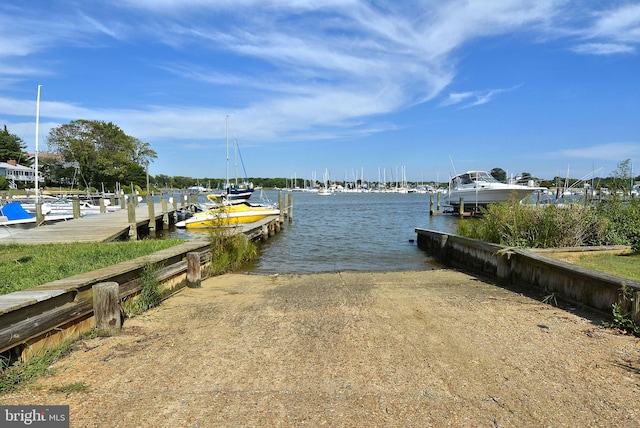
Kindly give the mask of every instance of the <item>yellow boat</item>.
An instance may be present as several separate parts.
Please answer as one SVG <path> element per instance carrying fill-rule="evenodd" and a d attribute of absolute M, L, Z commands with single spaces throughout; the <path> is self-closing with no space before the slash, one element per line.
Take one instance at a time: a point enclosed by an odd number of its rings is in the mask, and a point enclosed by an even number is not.
<path fill-rule="evenodd" d="M 191 217 L 185 220 L 176 223 L 175 227 L 189 229 L 234 226 L 243 224 L 256 222 L 271 216 L 276 216 L 280 214 L 279 209 L 275 207 L 261 204 L 256 204 L 245 201 L 244 202 L 224 205 L 200 212 L 196 213 Z"/>

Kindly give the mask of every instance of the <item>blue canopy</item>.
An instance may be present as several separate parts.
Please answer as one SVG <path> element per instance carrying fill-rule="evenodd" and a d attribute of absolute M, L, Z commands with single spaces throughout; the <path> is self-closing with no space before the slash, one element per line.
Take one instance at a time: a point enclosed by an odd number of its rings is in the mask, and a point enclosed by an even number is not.
<path fill-rule="evenodd" d="M 28 219 L 33 217 L 33 215 L 26 211 L 19 202 L 13 202 L 0 206 L 0 210 L 3 216 L 5 216 L 10 220 L 19 220 Z"/>

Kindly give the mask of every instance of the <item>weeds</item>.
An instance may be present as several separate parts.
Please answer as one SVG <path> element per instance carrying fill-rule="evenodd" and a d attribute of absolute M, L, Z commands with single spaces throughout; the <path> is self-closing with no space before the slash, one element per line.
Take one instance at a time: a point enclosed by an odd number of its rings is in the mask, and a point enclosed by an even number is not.
<path fill-rule="evenodd" d="M 508 202 L 491 204 L 482 209 L 482 218 L 461 222 L 456 232 L 464 236 L 512 247 L 537 248 L 570 247 L 597 245 L 631 245 L 635 251 L 640 251 L 640 201 L 632 200 L 624 203 L 620 202 L 604 203 L 592 206 L 576 205 L 569 208 L 552 205 L 530 205 L 513 200 Z"/>
<path fill-rule="evenodd" d="M 224 228 L 216 228 L 212 231 L 210 248 L 211 250 L 211 261 L 209 267 L 211 275 L 218 275 L 235 270 L 244 263 L 254 260 L 258 254 L 257 248 L 255 244 L 246 238 L 245 234 L 234 234 Z"/>
<path fill-rule="evenodd" d="M 72 343 L 73 342 L 69 341 L 53 349 L 47 350 L 40 355 L 35 356 L 31 358 L 26 362 L 18 361 L 12 363 L 7 359 L 0 360 L 0 395 L 14 390 L 18 385 L 33 381 L 39 377 L 50 373 L 50 366 L 64 356 L 70 352 Z"/>
<path fill-rule="evenodd" d="M 140 278 L 141 290 L 138 296 L 124 300 L 121 304 L 122 309 L 127 317 L 146 311 L 154 307 L 158 306 L 162 299 L 162 288 L 160 283 L 157 278 L 158 266 L 152 263 L 147 263 L 143 270 Z"/>
<path fill-rule="evenodd" d="M 552 304 L 552 305 L 557 307 L 558 305 L 555 293 L 548 294 L 550 295 L 545 296 L 542 302 L 546 304 Z"/>
<path fill-rule="evenodd" d="M 614 303 L 612 306 L 613 322 L 603 322 L 603 325 L 608 328 L 617 328 L 634 335 L 640 337 L 640 325 L 637 324 L 632 320 L 627 312 L 622 305 L 618 303 Z"/>

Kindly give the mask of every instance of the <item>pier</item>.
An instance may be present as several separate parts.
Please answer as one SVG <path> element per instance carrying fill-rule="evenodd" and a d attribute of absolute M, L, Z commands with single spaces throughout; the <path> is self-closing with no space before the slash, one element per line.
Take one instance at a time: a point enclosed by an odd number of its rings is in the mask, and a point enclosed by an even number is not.
<path fill-rule="evenodd" d="M 117 211 L 95 215 L 91 215 L 46 225 L 18 232 L 14 235 L 1 239 L 0 243 L 6 244 L 10 243 L 33 244 L 84 242 L 106 242 L 127 239 L 136 239 L 141 234 L 145 234 L 156 231 L 160 228 L 166 228 L 175 223 L 176 209 L 167 207 L 166 203 L 153 203 L 136 205 L 130 204 L 123 209 Z"/>

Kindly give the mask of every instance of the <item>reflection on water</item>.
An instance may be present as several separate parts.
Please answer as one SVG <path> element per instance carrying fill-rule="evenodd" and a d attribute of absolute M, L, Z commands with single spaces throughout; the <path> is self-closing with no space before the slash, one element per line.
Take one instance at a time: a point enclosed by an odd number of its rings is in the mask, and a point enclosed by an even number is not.
<path fill-rule="evenodd" d="M 457 217 L 446 215 L 429 216 L 429 194 L 357 193 L 340 193 L 330 196 L 320 196 L 314 193 L 296 192 L 293 196 L 293 222 L 285 222 L 282 231 L 259 245 L 261 257 L 246 270 L 256 273 L 311 273 L 333 271 L 390 271 L 430 269 L 434 266 L 431 259 L 416 245 L 415 227 L 450 232 L 454 232 L 458 221 Z M 169 235 L 183 238 L 188 237 L 202 236 L 202 233 L 174 230 Z M 277 191 L 265 192 L 272 201 L 278 201 Z"/>

